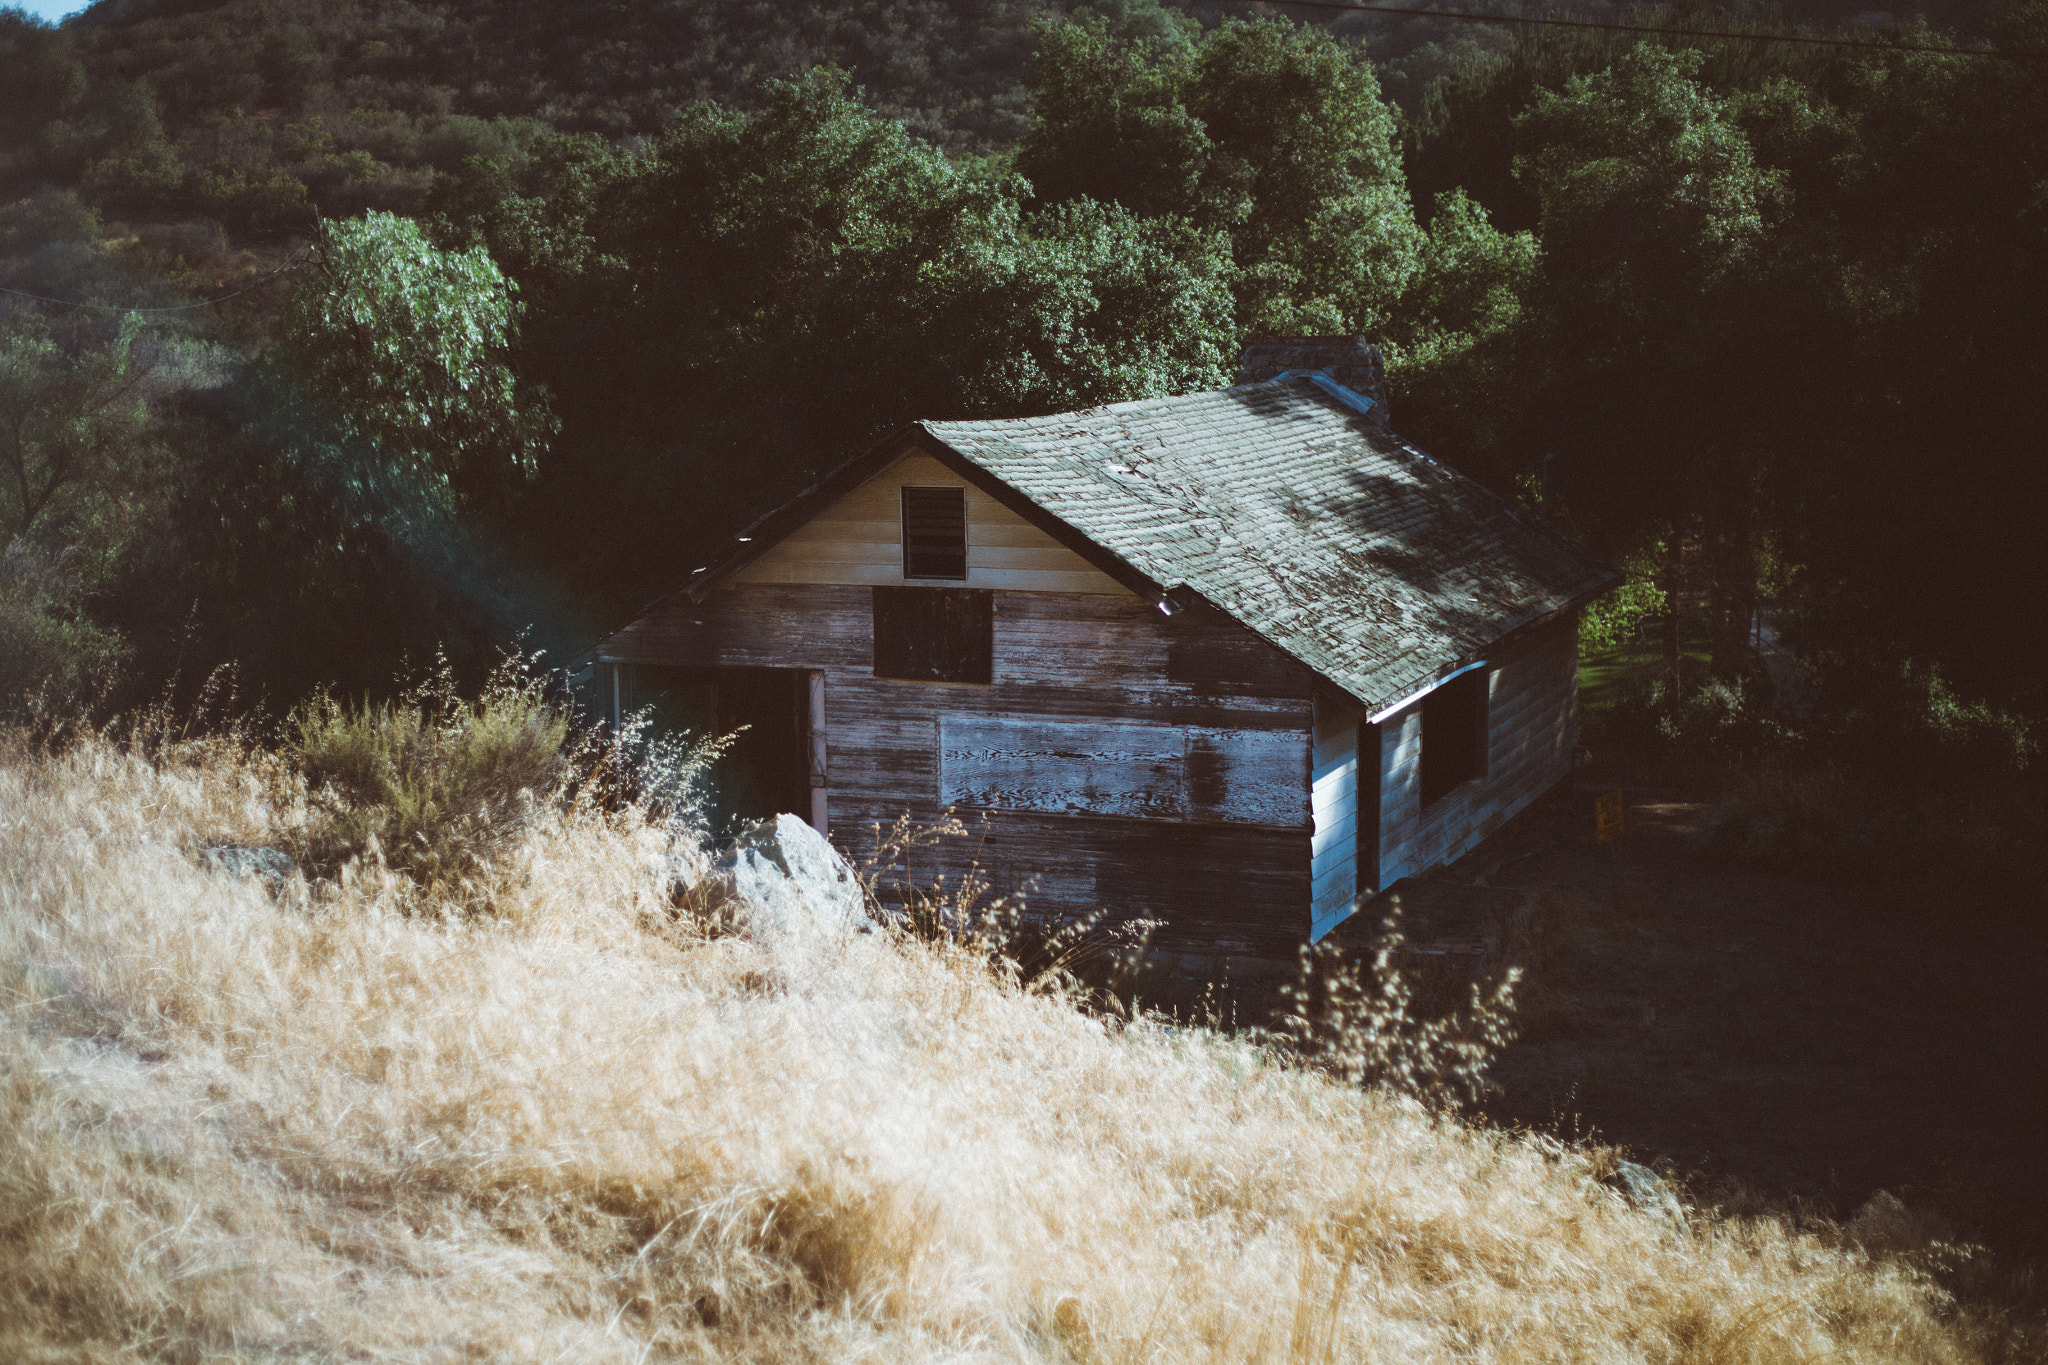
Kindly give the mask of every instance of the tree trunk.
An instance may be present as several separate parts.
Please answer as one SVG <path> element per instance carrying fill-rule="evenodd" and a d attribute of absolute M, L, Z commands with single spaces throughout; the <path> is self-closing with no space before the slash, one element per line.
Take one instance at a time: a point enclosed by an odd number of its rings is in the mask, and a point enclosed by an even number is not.
<path fill-rule="evenodd" d="M 1681 647 L 1680 600 L 1682 552 L 1678 535 L 1674 532 L 1669 541 L 1662 575 L 1667 608 L 1663 626 L 1664 676 L 1668 700 L 1676 706 L 1681 686 Z"/>
<path fill-rule="evenodd" d="M 1755 606 L 1757 563 L 1753 516 L 1746 500 L 1735 509 L 1735 523 L 1720 540 L 1721 552 L 1714 577 L 1716 606 L 1712 639 L 1712 667 L 1716 678 L 1739 679 L 1746 667 L 1749 630 Z"/>

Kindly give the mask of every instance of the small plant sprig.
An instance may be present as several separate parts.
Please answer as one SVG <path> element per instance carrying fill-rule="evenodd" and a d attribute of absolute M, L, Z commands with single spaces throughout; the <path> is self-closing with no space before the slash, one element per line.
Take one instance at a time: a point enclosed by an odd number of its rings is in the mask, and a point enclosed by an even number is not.
<path fill-rule="evenodd" d="M 1282 990 L 1293 1006 L 1283 1017 L 1280 1039 L 1318 1068 L 1352 1084 L 1382 1086 L 1447 1109 L 1482 1097 L 1487 1090 L 1486 1072 L 1494 1057 L 1514 1039 L 1515 989 L 1522 972 L 1512 967 L 1489 992 L 1473 982 L 1466 1008 L 1427 1022 L 1416 1016 L 1413 985 L 1398 963 L 1405 940 L 1399 928 L 1401 907 L 1397 896 L 1374 944 L 1370 961 L 1346 960 L 1342 950 L 1327 943 L 1301 949 L 1299 982 Z"/>
<path fill-rule="evenodd" d="M 1114 988 L 1137 971 L 1158 921 L 1148 919 L 1111 919 L 1101 907 L 1080 915 L 1033 915 L 1027 909 L 1028 889 L 992 898 L 992 882 L 977 858 L 954 880 L 939 875 L 921 883 L 908 873 L 912 855 L 950 840 L 969 837 L 973 831 L 950 809 L 936 822 L 920 823 L 902 815 L 890 827 L 875 826 L 875 849 L 861 868 L 861 880 L 874 918 L 919 941 L 946 943 L 982 956 L 996 973 L 1034 994 L 1057 994 L 1084 1005 L 1117 1014 L 1125 1012 Z"/>

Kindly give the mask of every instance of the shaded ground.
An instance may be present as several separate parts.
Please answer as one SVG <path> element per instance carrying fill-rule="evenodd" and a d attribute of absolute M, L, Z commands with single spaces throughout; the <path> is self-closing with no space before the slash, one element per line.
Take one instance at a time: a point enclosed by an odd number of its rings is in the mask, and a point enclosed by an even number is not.
<path fill-rule="evenodd" d="M 2047 1031 L 2042 1026 L 2047 950 L 2039 923 L 2015 908 L 1944 904 L 1941 895 L 1855 891 L 1717 866 L 1696 838 L 1710 807 L 1700 779 L 1613 768 L 1587 770 L 1573 787 L 1554 794 L 1444 879 L 1528 891 L 1535 905 L 1526 929 L 1502 947 L 1526 969 L 1521 1040 L 1496 1062 L 1493 1118 L 1611 1141 L 1693 1177 L 1696 1190 L 1733 1177 L 1772 1199 L 1802 1199 L 1844 1217 L 1881 1188 L 1953 1220 L 1960 1232 L 1990 1242 L 2009 1259 L 2048 1255 Z M 1605 849 L 1592 843 L 1592 795 L 1618 784 L 1628 796 L 1630 833 Z"/>
<path fill-rule="evenodd" d="M 1490 1119 L 1612 1145 L 1683 1180 L 1696 1200 L 1726 1206 L 1798 1207 L 1844 1221 L 1882 1190 L 1904 1200 L 1920 1228 L 1993 1251 L 1952 1278 L 1958 1290 L 2040 1317 L 2048 1303 L 2048 938 L 2036 908 L 1974 904 L 1940 889 L 1851 888 L 1726 867 L 1699 837 L 1715 806 L 1712 774 L 1606 759 L 1536 805 L 1463 862 L 1424 883 L 1400 886 L 1408 940 L 1450 952 L 1409 961 L 1423 973 L 1455 977 L 1476 941 L 1491 938 L 1483 969 L 1522 966 L 1520 1038 L 1494 1062 Z M 1246 975 L 1228 1001 L 1227 1023 L 1263 1020 L 1279 1002 L 1274 978 Z M 1627 796 L 1628 834 L 1605 848 L 1593 842 L 1593 796 L 1618 786 Z M 1369 955 L 1384 904 L 1369 907 L 1331 936 Z M 1186 1007 L 1195 1001 L 1152 983 L 1151 1004 Z"/>

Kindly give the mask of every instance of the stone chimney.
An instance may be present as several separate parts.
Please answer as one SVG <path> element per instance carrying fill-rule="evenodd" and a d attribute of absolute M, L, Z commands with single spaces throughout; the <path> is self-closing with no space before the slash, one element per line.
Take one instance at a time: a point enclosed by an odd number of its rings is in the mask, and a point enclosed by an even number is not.
<path fill-rule="evenodd" d="M 1388 418 L 1383 359 L 1377 349 L 1360 336 L 1271 337 L 1253 342 L 1241 355 L 1238 383 L 1266 381 L 1292 372 L 1321 373 L 1370 403 L 1372 410 L 1366 414 L 1383 427 Z"/>

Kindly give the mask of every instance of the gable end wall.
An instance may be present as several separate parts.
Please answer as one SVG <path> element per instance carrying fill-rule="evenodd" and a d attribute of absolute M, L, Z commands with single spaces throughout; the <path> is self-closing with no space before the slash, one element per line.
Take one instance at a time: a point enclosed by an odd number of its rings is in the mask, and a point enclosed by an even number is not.
<path fill-rule="evenodd" d="M 965 487 L 967 578 L 943 581 L 943 585 L 973 588 L 1129 595 L 1123 587 L 1075 553 L 928 454 L 917 452 L 901 457 L 785 537 L 771 549 L 733 573 L 733 583 L 805 583 L 880 586 L 940 584 L 940 580 L 908 579 L 903 572 L 901 502 L 903 486 Z"/>

